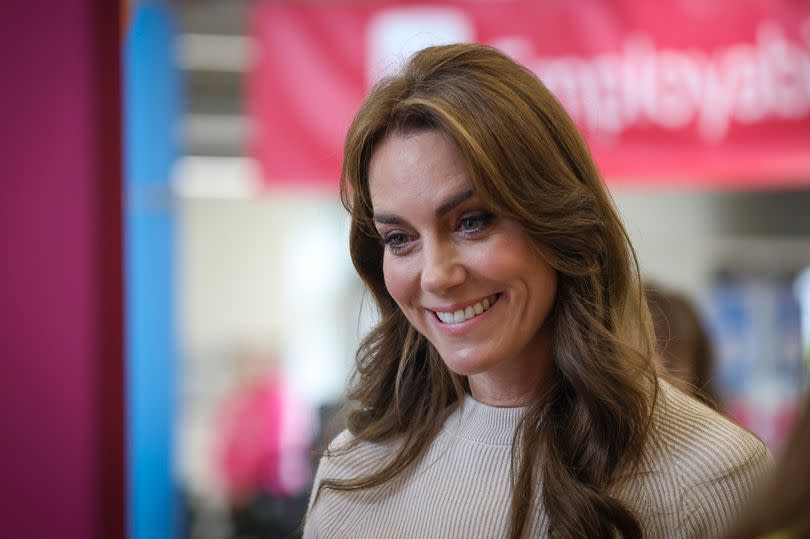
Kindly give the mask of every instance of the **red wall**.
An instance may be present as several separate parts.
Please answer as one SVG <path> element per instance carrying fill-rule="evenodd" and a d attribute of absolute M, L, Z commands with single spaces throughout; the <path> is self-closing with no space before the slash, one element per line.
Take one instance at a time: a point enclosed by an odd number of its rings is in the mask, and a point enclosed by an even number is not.
<path fill-rule="evenodd" d="M 2 251 L 0 270 L 0 410 L 0 434 L 0 536 L 16 538 L 112 538 L 124 536 L 122 282 L 121 259 L 121 155 L 119 81 L 119 7 L 117 2 L 84 0 L 34 2 L 15 0 L 4 3 L 0 26 L 0 60 L 4 73 L 0 93 L 0 171 L 0 232 Z"/>

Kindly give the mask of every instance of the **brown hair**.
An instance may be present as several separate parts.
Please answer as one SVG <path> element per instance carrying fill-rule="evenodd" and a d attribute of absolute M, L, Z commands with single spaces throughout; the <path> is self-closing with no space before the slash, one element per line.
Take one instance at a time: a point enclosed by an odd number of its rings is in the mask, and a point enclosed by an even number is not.
<path fill-rule="evenodd" d="M 401 440 L 400 451 L 378 472 L 346 481 L 324 480 L 319 489 L 356 490 L 384 484 L 418 460 L 441 428 L 444 418 L 468 389 L 466 380 L 448 369 L 433 346 L 411 326 L 385 288 L 382 268 L 383 250 L 372 221 L 368 168 L 374 149 L 387 135 L 435 128 L 450 136 L 458 147 L 476 193 L 497 215 L 519 222 L 558 273 L 558 292 L 548 324 L 553 325 L 553 378 L 525 413 L 513 443 L 513 485 L 509 537 L 520 538 L 530 529 L 529 508 L 541 476 L 543 503 L 555 537 L 612 537 L 616 530 L 626 537 L 641 537 L 641 525 L 633 512 L 608 493 L 608 486 L 640 458 L 658 385 L 651 366 L 652 340 L 649 317 L 641 292 L 635 254 L 583 140 L 560 104 L 533 74 L 498 51 L 485 46 L 464 44 L 430 47 L 413 56 L 399 75 L 382 80 L 370 93 L 352 122 L 345 142 L 341 189 L 343 203 L 351 214 L 350 251 L 355 268 L 374 297 L 381 320 L 358 348 L 356 374 L 348 397 L 358 405 L 348 414 L 348 427 L 354 436 L 348 451 L 363 441 Z"/>
<path fill-rule="evenodd" d="M 810 410 L 810 401 L 806 395 L 801 416 L 798 421 L 772 475 L 746 507 L 728 534 L 727 539 L 750 539 L 763 538 L 772 534 L 777 534 L 781 537 L 796 539 L 810 537 L 810 512 L 807 507 L 810 496 Z"/>
<path fill-rule="evenodd" d="M 645 288 L 645 294 L 653 323 L 656 340 L 657 355 L 668 372 L 676 379 L 676 385 L 680 387 L 685 386 L 685 391 L 712 408 L 719 409 L 719 402 L 712 380 L 714 365 L 714 354 L 709 336 L 694 305 L 683 295 L 666 290 L 657 285 L 647 284 Z M 679 371 L 684 364 L 689 368 L 686 372 Z"/>

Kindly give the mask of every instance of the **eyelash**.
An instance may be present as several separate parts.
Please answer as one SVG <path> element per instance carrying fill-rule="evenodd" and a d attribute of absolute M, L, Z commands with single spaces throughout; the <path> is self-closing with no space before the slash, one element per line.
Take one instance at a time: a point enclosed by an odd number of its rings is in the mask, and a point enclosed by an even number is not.
<path fill-rule="evenodd" d="M 459 221 L 457 225 L 456 230 L 468 238 L 473 238 L 485 231 L 494 219 L 495 216 L 492 212 L 483 211 L 463 216 Z M 407 248 L 407 234 L 400 231 L 393 231 L 382 237 L 382 245 L 386 248 L 393 254 L 397 254 Z M 466 221 L 468 225 L 471 222 L 475 223 L 475 227 L 466 228 L 462 226 Z"/>
<path fill-rule="evenodd" d="M 490 224 L 494 218 L 494 214 L 487 211 L 481 211 L 463 216 L 459 221 L 457 228 L 463 233 L 471 237 L 483 232 Z M 477 226 L 472 229 L 464 230 L 460 230 L 465 221 L 477 222 Z"/>
<path fill-rule="evenodd" d="M 393 232 L 388 234 L 382 238 L 382 242 L 383 246 L 389 250 L 392 254 L 396 254 L 403 250 L 407 246 L 403 245 L 398 245 L 394 243 L 397 239 L 401 239 L 406 238 L 406 234 L 399 232 Z"/>

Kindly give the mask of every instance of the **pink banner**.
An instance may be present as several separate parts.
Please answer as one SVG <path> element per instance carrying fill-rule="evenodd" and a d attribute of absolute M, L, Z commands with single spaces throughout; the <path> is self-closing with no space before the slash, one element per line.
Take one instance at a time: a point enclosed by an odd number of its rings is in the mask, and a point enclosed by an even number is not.
<path fill-rule="evenodd" d="M 737 0 L 650 2 L 636 0 L 570 2 L 566 0 L 482 0 L 477 2 L 317 4 L 257 3 L 251 8 L 250 23 L 257 54 L 247 84 L 247 106 L 254 125 L 249 152 L 260 161 L 266 181 L 273 183 L 338 185 L 343 140 L 349 123 L 374 80 L 397 67 L 410 53 L 430 44 L 475 41 L 495 46 L 536 72 L 566 107 L 585 135 L 600 169 L 612 185 L 697 185 L 730 188 L 774 188 L 810 186 L 810 3 L 803 0 Z"/>

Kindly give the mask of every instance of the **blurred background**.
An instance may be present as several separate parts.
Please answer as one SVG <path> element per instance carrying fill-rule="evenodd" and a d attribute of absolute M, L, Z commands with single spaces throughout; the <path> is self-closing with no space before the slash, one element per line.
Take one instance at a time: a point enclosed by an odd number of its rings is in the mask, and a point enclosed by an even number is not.
<path fill-rule="evenodd" d="M 2 504 L 12 537 L 43 537 L 36 513 L 14 511 L 15 503 L 61 507 L 48 522 L 65 537 L 198 538 L 294 537 L 306 508 L 317 453 L 340 426 L 338 412 L 358 341 L 375 319 L 347 254 L 348 217 L 337 199 L 342 137 L 371 83 L 425 45 L 472 40 L 497 46 L 539 74 L 579 124 L 613 195 L 638 254 L 660 340 L 659 359 L 690 390 L 758 435 L 778 454 L 805 394 L 810 343 L 810 5 L 800 0 L 699 2 L 695 0 L 566 2 L 517 0 L 317 2 L 176 0 L 106 3 L 87 0 L 42 16 L 18 5 L 22 17 L 5 32 L 8 45 L 30 42 L 28 29 L 58 30 L 25 53 L 4 52 L 21 75 L 8 90 L 4 112 L 25 136 L 8 136 L 3 151 L 8 168 L 0 210 L 10 239 L 6 256 L 17 261 L 2 285 L 3 343 L 13 375 L 4 380 L 4 455 L 16 493 Z M 13 116 L 21 103 L 50 114 Z"/>

